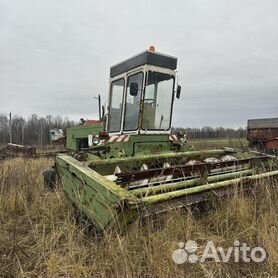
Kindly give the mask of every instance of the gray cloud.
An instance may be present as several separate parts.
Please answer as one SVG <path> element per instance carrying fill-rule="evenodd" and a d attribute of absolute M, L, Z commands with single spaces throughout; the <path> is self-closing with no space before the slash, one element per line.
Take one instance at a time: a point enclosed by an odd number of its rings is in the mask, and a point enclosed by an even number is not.
<path fill-rule="evenodd" d="M 278 0 L 236 0 L 232 1 L 224 0 L 165 1 L 153 0 L 133 1 L 47 0 L 0 0 L 0 111 L 21 114 L 25 116 L 35 113 L 40 115 L 51 114 L 66 115 L 75 119 L 82 117 L 97 117 L 97 107 L 94 96 L 101 92 L 103 99 L 107 99 L 109 66 L 145 49 L 153 43 L 159 51 L 174 55 L 179 58 L 179 80 L 183 87 L 181 100 L 175 102 L 174 126 L 244 126 L 248 118 L 277 116 L 278 108 Z"/>

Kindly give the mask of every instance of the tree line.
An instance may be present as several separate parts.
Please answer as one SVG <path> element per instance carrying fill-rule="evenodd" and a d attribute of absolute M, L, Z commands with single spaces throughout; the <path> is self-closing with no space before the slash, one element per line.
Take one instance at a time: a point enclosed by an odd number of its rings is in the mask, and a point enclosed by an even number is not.
<path fill-rule="evenodd" d="M 225 138 L 244 138 L 247 136 L 247 132 L 245 128 L 240 128 L 236 129 L 230 128 L 218 127 L 214 128 L 210 127 L 194 128 L 184 128 L 181 127 L 177 128 L 172 128 L 172 132 L 173 134 L 177 134 L 179 132 L 185 133 L 189 139 L 207 139 L 212 138 L 210 139 Z"/>
<path fill-rule="evenodd" d="M 9 114 L 0 113 L 0 145 L 10 142 L 10 128 L 11 126 L 12 143 L 26 145 L 45 146 L 51 144 L 50 135 L 50 129 L 62 129 L 66 135 L 66 129 L 77 124 L 65 117 L 48 115 L 44 117 L 41 117 L 35 114 L 26 119 L 18 115 L 13 115 L 10 122 Z M 193 128 L 172 127 L 172 134 L 176 134 L 179 132 L 186 133 L 189 139 L 223 138 L 242 138 L 246 137 L 246 129 L 242 128 L 235 129 L 219 127 L 215 128 L 209 127 Z"/>
<path fill-rule="evenodd" d="M 65 133 L 67 128 L 74 125 L 74 122 L 65 117 L 65 118 L 58 116 L 54 117 L 50 115 L 43 117 L 33 114 L 30 118 L 26 119 L 18 115 L 13 115 L 10 121 L 10 117 L 8 114 L 0 113 L 0 144 L 6 144 L 11 141 L 12 143 L 26 145 L 30 145 L 43 146 L 51 144 L 50 135 L 50 129 L 54 129 L 57 128 L 62 129 Z"/>

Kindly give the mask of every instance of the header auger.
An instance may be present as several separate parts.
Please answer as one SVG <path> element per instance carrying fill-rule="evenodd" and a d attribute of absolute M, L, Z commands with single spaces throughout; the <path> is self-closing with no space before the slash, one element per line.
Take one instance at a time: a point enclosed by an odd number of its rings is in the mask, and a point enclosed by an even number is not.
<path fill-rule="evenodd" d="M 234 188 L 239 184 L 248 189 L 258 180 L 269 177 L 278 177 L 277 162 L 273 157 L 255 152 L 249 152 L 227 148 L 203 151 L 194 151 L 183 134 L 174 135 L 170 133 L 174 99 L 180 97 L 181 89 L 176 79 L 177 58 L 155 52 L 153 48 L 111 67 L 110 72 L 109 99 L 107 108 L 101 121 L 88 121 L 80 125 L 67 129 L 67 147 L 70 153 L 58 155 L 55 162 L 57 174 L 63 185 L 63 189 L 71 202 L 100 230 L 119 228 L 123 230 L 140 216 L 145 216 L 175 208 L 198 203 L 209 199 L 212 195 L 220 197 L 231 194 Z"/>

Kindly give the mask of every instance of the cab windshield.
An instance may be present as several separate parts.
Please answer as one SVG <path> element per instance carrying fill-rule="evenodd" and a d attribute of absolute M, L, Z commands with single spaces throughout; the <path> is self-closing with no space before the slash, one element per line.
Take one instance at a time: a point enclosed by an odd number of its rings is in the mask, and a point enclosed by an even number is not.
<path fill-rule="evenodd" d="M 174 77 L 170 75 L 156 72 L 148 72 L 148 77 L 145 92 L 143 105 L 143 109 L 142 130 L 166 130 L 170 129 L 172 108 L 173 97 L 174 81 Z"/>

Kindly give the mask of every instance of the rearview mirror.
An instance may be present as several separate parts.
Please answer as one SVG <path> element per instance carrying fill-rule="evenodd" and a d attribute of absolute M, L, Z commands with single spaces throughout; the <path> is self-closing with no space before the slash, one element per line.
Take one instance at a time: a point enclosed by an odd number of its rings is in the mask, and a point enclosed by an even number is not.
<path fill-rule="evenodd" d="M 138 92 L 138 83 L 134 82 L 131 82 L 130 85 L 130 95 L 133 96 L 137 96 Z"/>
<path fill-rule="evenodd" d="M 176 94 L 176 98 L 179 99 L 180 98 L 181 90 L 181 86 L 179 85 L 178 84 Z"/>

